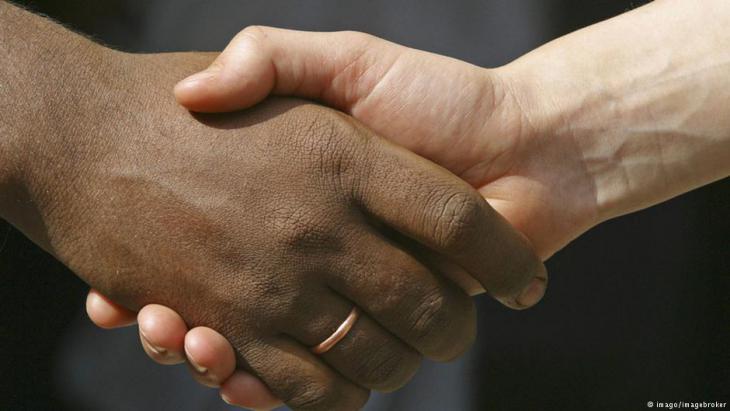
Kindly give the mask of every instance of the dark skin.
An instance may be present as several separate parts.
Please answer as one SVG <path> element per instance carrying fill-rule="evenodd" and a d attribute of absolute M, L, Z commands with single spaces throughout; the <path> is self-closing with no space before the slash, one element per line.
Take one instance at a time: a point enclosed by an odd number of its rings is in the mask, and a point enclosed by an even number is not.
<path fill-rule="evenodd" d="M 239 365 L 260 377 L 278 397 L 295 409 L 357 409 L 365 403 L 369 389 L 394 390 L 410 380 L 423 356 L 438 360 L 453 359 L 468 348 L 475 335 L 475 311 L 469 295 L 439 272 L 440 263 L 458 265 L 492 294 L 515 305 L 521 291 L 545 269 L 524 238 L 508 225 L 470 186 L 440 167 L 378 137 L 346 115 L 302 101 L 279 99 L 242 114 L 194 116 L 178 106 L 170 93 L 176 81 L 209 65 L 213 56 L 205 53 L 130 55 L 105 48 L 0 1 L 0 62 L 0 90 L 0 214 L 60 260 L 89 284 L 132 310 L 154 302 L 175 308 L 191 326 L 204 325 L 220 331 L 234 345 Z M 364 313 L 346 338 L 320 357 L 307 349 L 326 339 L 356 304 Z"/>

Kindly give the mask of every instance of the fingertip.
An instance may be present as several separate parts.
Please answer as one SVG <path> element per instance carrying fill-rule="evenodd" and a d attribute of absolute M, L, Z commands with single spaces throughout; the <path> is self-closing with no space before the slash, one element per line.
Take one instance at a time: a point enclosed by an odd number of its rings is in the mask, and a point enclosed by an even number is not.
<path fill-rule="evenodd" d="M 239 34 L 208 69 L 190 76 L 177 84 L 173 90 L 178 103 L 192 111 L 201 113 L 228 112 L 248 108 L 264 100 L 274 88 L 276 73 L 270 53 L 262 44 L 250 36 Z"/>
<path fill-rule="evenodd" d="M 184 360 L 184 338 L 187 331 L 187 326 L 182 318 L 173 310 L 165 306 L 155 304 L 151 304 L 142 308 L 138 315 L 139 331 L 143 342 L 147 342 L 153 350 L 153 354 L 157 352 L 163 353 L 163 359 L 166 364 L 168 360 L 177 363 Z"/>
<path fill-rule="evenodd" d="M 136 320 L 136 314 L 132 311 L 120 306 L 108 299 L 97 291 L 93 289 L 88 292 L 85 306 L 87 314 L 91 321 L 100 328 L 111 329 L 127 326 L 134 324 Z"/>
<path fill-rule="evenodd" d="M 196 327 L 188 332 L 185 337 L 184 348 L 186 356 L 191 366 L 196 373 L 196 379 L 203 384 L 208 386 L 217 387 L 230 377 L 235 370 L 236 362 L 235 354 L 231 345 L 221 334 L 207 327 Z"/>
<path fill-rule="evenodd" d="M 211 93 L 211 89 L 215 86 L 212 83 L 216 76 L 220 75 L 220 69 L 209 68 L 205 70 L 194 74 L 182 80 L 175 85 L 173 90 L 175 97 L 179 104 L 193 111 L 200 106 L 200 102 L 205 100 Z"/>
<path fill-rule="evenodd" d="M 282 402 L 274 396 L 265 384 L 255 376 L 245 371 L 236 371 L 222 386 L 220 390 L 221 399 L 231 405 L 257 410 L 270 410 L 282 405 Z"/>
<path fill-rule="evenodd" d="M 545 294 L 547 285 L 547 279 L 536 277 L 530 283 L 515 300 L 519 306 L 526 308 L 532 307 L 542 300 Z"/>
<path fill-rule="evenodd" d="M 175 86 L 174 92 L 177 102 L 190 111 L 204 113 L 230 112 L 249 108 L 264 100 L 269 94 L 273 86 L 273 80 L 265 73 L 252 72 L 244 74 L 230 73 L 223 73 L 204 80 L 190 81 L 184 81 Z"/>
<path fill-rule="evenodd" d="M 538 304 L 544 297 L 547 289 L 548 279 L 547 272 L 543 265 L 543 268 L 539 274 L 530 280 L 530 281 L 515 297 L 507 299 L 499 299 L 507 307 L 517 310 L 522 310 L 530 308 Z"/>

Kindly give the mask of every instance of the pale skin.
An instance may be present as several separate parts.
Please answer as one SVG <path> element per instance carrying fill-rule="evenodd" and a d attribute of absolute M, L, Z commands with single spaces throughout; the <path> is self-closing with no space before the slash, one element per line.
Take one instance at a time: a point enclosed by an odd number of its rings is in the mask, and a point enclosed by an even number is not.
<path fill-rule="evenodd" d="M 648 5 L 551 42 L 504 67 L 486 70 L 455 60 L 406 48 L 359 33 L 306 33 L 259 27 L 248 28 L 237 36 L 209 69 L 176 85 L 177 102 L 191 110 L 205 112 L 228 111 L 251 107 L 270 94 L 308 97 L 350 114 L 393 141 L 444 166 L 475 187 L 494 208 L 530 239 L 544 260 L 587 230 L 608 219 L 634 212 L 730 175 L 730 4 L 722 0 L 704 1 L 658 0 Z M 195 378 L 213 377 L 225 400 L 247 408 L 266 409 L 280 404 L 264 385 L 253 376 L 234 367 L 231 350 L 222 336 L 209 328 L 188 328 L 179 316 L 167 307 L 152 305 L 139 312 L 138 318 L 146 351 L 159 363 L 194 362 L 208 370 Z M 87 306 L 90 317 L 101 326 L 112 327 L 134 323 L 135 313 L 124 310 L 92 290 Z M 150 350 L 150 344 L 165 350 L 162 356 Z"/>

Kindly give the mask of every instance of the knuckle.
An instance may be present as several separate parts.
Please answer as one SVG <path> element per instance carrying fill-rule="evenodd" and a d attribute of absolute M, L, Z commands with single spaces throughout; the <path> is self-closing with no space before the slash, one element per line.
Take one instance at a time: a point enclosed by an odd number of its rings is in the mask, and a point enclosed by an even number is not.
<path fill-rule="evenodd" d="M 277 245 L 288 252 L 308 252 L 330 250 L 335 250 L 341 248 L 342 240 L 339 229 L 331 223 L 332 219 L 323 214 L 323 211 L 311 210 L 304 207 L 290 208 L 283 207 L 273 211 L 269 222 L 271 228 L 275 234 Z"/>
<path fill-rule="evenodd" d="M 333 389 L 328 388 L 326 384 L 321 384 L 309 383 L 304 385 L 285 402 L 289 405 L 296 409 L 309 410 L 326 409 L 328 405 L 332 403 Z"/>
<path fill-rule="evenodd" d="M 405 256 L 400 254 L 387 254 L 373 258 L 369 256 L 367 259 L 358 259 L 357 263 L 360 268 L 351 271 L 345 279 L 346 283 L 361 283 L 368 291 L 370 295 L 377 296 L 368 302 L 368 311 L 379 318 L 388 319 L 389 325 L 403 327 L 403 312 L 409 312 L 416 306 L 415 302 L 421 299 L 421 289 L 427 287 L 423 285 L 414 288 L 414 279 L 430 278 L 434 274 L 409 256 Z M 361 278 L 370 278 L 366 283 L 362 283 Z M 360 277 L 354 280 L 354 276 Z"/>
<path fill-rule="evenodd" d="M 328 109 L 308 106 L 304 115 L 292 125 L 295 144 L 299 153 L 316 174 L 332 177 L 339 183 L 345 185 L 349 182 L 349 178 L 354 176 L 356 170 L 362 170 L 362 167 L 358 168 L 358 160 L 364 157 L 368 134 L 340 114 Z"/>
<path fill-rule="evenodd" d="M 373 347 L 373 350 L 355 371 L 355 377 L 358 382 L 363 385 L 379 391 L 392 391 L 400 388 L 408 382 L 417 370 L 420 363 L 420 357 L 415 351 L 399 349 L 388 344 L 384 344 Z"/>
<path fill-rule="evenodd" d="M 404 270 L 395 270 L 384 275 L 379 276 L 377 281 L 372 282 L 369 286 L 373 295 L 382 296 L 374 301 L 370 302 L 369 309 L 375 316 L 384 317 L 394 316 L 403 311 L 404 303 L 408 302 L 413 290 L 413 285 L 407 279 L 412 276 L 401 274 L 407 272 Z"/>
<path fill-rule="evenodd" d="M 412 314 L 411 325 L 411 330 L 417 340 L 428 341 L 436 339 L 447 324 L 450 316 L 446 304 L 446 299 L 441 290 L 436 289 L 428 291 L 421 299 L 420 302 Z"/>
<path fill-rule="evenodd" d="M 461 302 L 457 321 L 453 321 L 449 323 L 450 327 L 448 328 L 447 335 L 459 337 L 448 341 L 449 342 L 441 347 L 440 354 L 434 357 L 435 360 L 446 361 L 451 361 L 463 354 L 469 349 L 475 340 L 477 328 L 476 323 L 476 308 L 472 299 L 465 294 Z"/>
<path fill-rule="evenodd" d="M 379 40 L 379 38 L 373 35 L 363 32 L 353 30 L 341 31 L 340 34 L 346 38 L 349 44 L 358 45 L 367 45 L 375 41 Z"/>
<path fill-rule="evenodd" d="M 338 409 L 338 405 L 341 401 L 341 391 L 337 389 L 336 384 L 332 381 L 327 382 L 310 382 L 299 386 L 298 388 L 285 403 L 296 410 L 327 410 Z"/>
<path fill-rule="evenodd" d="M 476 316 L 473 301 L 465 294 L 456 296 L 452 298 L 447 298 L 443 290 L 434 290 L 425 294 L 420 304 L 413 314 L 411 325 L 411 330 L 415 338 L 423 348 L 423 354 L 434 360 L 451 360 L 464 352 L 471 344 L 475 337 L 476 327 Z"/>
<path fill-rule="evenodd" d="M 258 25 L 252 25 L 248 26 L 239 32 L 236 36 L 240 38 L 246 37 L 258 42 L 265 40 L 267 37 L 269 28 L 264 26 Z"/>
<path fill-rule="evenodd" d="M 302 146 L 303 152 L 317 158 L 326 157 L 339 152 L 336 149 L 346 145 L 346 136 L 352 132 L 344 128 L 344 122 L 335 114 L 326 109 L 308 107 L 305 113 L 299 117 L 294 126 L 294 133 Z"/>
<path fill-rule="evenodd" d="M 484 215 L 483 199 L 477 193 L 463 192 L 455 192 L 444 196 L 435 203 L 434 210 L 437 216 L 434 228 L 434 238 L 442 249 L 449 253 L 457 254 L 472 242 L 475 233 Z"/>

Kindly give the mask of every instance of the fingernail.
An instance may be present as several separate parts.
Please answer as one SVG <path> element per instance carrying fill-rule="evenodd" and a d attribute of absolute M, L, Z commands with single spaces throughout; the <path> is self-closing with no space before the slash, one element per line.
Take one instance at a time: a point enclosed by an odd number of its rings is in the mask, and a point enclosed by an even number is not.
<path fill-rule="evenodd" d="M 249 408 L 245 408 L 242 406 L 234 403 L 227 395 L 223 394 L 221 394 L 221 399 L 227 404 L 236 407 L 244 409 L 249 410 Z M 250 410 L 255 411 L 257 410 L 250 409 Z"/>
<path fill-rule="evenodd" d="M 203 367 L 199 365 L 195 362 L 191 360 L 191 364 L 195 369 L 195 370 L 201 374 L 205 374 L 208 371 L 206 367 Z"/>
<path fill-rule="evenodd" d="M 534 305 L 538 303 L 543 297 L 545 293 L 546 289 L 546 280 L 543 278 L 535 277 L 530 283 L 515 300 L 517 304 L 521 307 L 529 307 Z"/>
<path fill-rule="evenodd" d="M 159 347 L 151 343 L 148 338 L 144 335 L 144 333 L 140 331 L 140 335 L 144 340 L 146 344 L 148 349 L 149 349 L 156 354 L 161 356 L 165 356 L 167 354 L 167 350 L 161 347 Z"/>
<path fill-rule="evenodd" d="M 185 352 L 188 360 L 190 364 L 199 374 L 203 374 L 207 373 L 208 369 L 199 365 L 190 354 L 186 346 L 185 348 Z"/>
<path fill-rule="evenodd" d="M 234 405 L 228 396 L 224 394 L 221 394 L 221 399 L 226 403 L 229 405 Z"/>
<path fill-rule="evenodd" d="M 224 394 L 220 394 L 222 400 L 227 404 L 236 407 L 243 408 L 247 410 L 256 411 L 269 411 L 273 409 L 271 408 L 252 408 L 244 407 L 240 405 L 233 403 L 231 399 L 226 395 Z"/>

